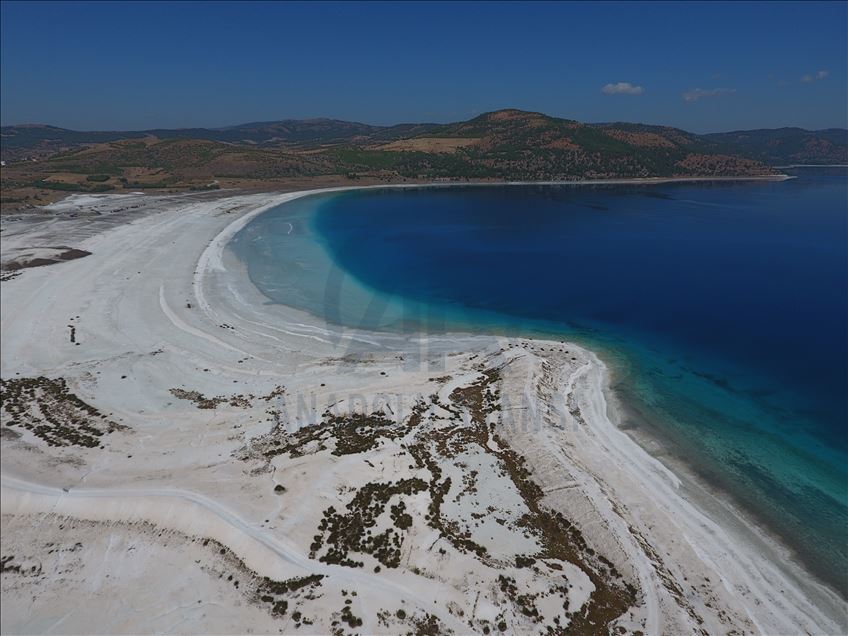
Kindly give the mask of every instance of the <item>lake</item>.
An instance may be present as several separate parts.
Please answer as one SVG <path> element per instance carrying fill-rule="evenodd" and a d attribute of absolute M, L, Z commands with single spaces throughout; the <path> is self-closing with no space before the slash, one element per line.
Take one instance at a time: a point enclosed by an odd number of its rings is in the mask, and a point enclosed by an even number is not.
<path fill-rule="evenodd" d="M 598 351 L 614 371 L 616 392 L 627 406 L 628 423 L 659 439 L 699 475 L 726 493 L 790 546 L 810 569 L 845 594 L 848 562 L 848 399 L 848 174 L 843 170 L 803 169 L 790 181 L 673 183 L 648 185 L 485 186 L 363 190 L 316 196 L 291 202 L 258 216 L 235 237 L 231 246 L 246 266 L 251 280 L 270 300 L 303 309 L 330 322 L 353 327 L 407 331 L 471 330 L 487 333 L 572 338 Z"/>

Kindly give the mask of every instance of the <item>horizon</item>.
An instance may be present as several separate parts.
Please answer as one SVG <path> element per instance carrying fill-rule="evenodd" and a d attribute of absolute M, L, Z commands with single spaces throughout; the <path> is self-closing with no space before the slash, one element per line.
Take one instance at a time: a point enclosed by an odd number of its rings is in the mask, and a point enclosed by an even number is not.
<path fill-rule="evenodd" d="M 105 133 L 112 132 L 146 132 L 158 130 L 167 130 L 171 131 L 201 129 L 210 130 L 223 130 L 251 125 L 274 124 L 290 121 L 294 122 L 317 121 L 329 121 L 372 126 L 379 128 L 389 128 L 406 124 L 413 125 L 425 125 L 432 124 L 447 125 L 464 122 L 468 120 L 460 120 L 443 122 L 423 121 L 401 121 L 385 124 L 375 124 L 363 121 L 348 120 L 335 117 L 306 117 L 302 118 L 282 117 L 278 119 L 254 120 L 216 126 L 184 126 L 172 128 L 160 126 L 141 129 L 71 129 L 45 122 L 24 122 L 16 124 L 2 124 L 2 128 L 25 127 L 48 127 L 77 132 Z M 795 129 L 813 132 L 820 132 L 830 130 L 848 131 L 848 124 L 844 126 L 837 126 L 813 129 L 790 125 L 767 128 L 762 128 L 715 130 L 695 133 L 691 130 L 679 129 L 687 132 L 702 135 L 768 130 Z M 640 121 L 608 120 L 606 121 L 580 121 L 579 123 L 587 125 L 614 125 L 618 124 L 635 125 L 666 126 L 666 124 L 649 124 Z M 468 118 L 469 120 L 488 114 L 511 110 L 530 113 L 537 113 L 547 116 L 561 119 L 579 121 L 574 118 L 548 114 L 538 111 L 525 111 L 521 109 L 506 107 L 483 112 Z M 673 126 L 666 127 L 677 128 Z"/>
<path fill-rule="evenodd" d="M 848 4 L 837 2 L 789 2 L 766 5 L 759 3 L 601 3 L 498 3 L 481 12 L 479 4 L 284 3 L 28 3 L 2 2 L 1 125 L 37 124 L 82 131 L 110 131 L 227 127 L 256 122 L 324 118 L 383 126 L 405 123 L 448 123 L 468 120 L 510 102 L 514 108 L 590 123 L 626 122 L 675 127 L 698 134 L 767 128 L 848 129 L 848 40 L 844 26 L 848 18 Z"/>

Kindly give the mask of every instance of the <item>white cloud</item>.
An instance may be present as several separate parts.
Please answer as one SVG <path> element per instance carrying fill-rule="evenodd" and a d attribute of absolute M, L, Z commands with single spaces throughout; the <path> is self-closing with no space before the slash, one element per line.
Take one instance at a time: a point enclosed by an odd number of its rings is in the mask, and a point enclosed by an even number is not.
<path fill-rule="evenodd" d="M 614 83 L 607 84 L 602 88 L 602 92 L 609 95 L 616 94 L 637 95 L 641 95 L 644 91 L 643 87 L 641 86 L 634 85 L 628 82 L 620 82 L 612 84 Z"/>
<path fill-rule="evenodd" d="M 829 71 L 825 69 L 818 71 L 814 74 L 809 73 L 802 76 L 801 81 L 805 83 L 813 83 L 813 82 L 825 79 L 829 75 Z"/>
<path fill-rule="evenodd" d="M 682 95 L 683 100 L 687 102 L 694 102 L 704 98 L 715 97 L 723 95 L 732 94 L 736 92 L 736 89 L 728 88 L 722 88 L 706 89 L 697 88 L 684 92 Z"/>

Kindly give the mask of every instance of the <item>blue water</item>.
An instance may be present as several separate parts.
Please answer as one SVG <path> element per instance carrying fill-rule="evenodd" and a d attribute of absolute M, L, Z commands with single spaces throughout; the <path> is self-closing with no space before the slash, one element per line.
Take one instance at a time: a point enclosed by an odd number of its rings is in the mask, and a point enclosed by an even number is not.
<path fill-rule="evenodd" d="M 616 389 L 630 408 L 631 423 L 660 436 L 703 477 L 724 490 L 793 548 L 810 569 L 845 594 L 848 589 L 848 399 L 848 177 L 844 172 L 803 170 L 792 181 L 635 186 L 521 186 L 362 191 L 315 198 L 262 215 L 244 229 L 234 244 L 256 285 L 273 300 L 298 306 L 338 322 L 374 328 L 409 328 L 410 315 L 419 328 L 435 328 L 427 313 L 441 315 L 438 329 L 461 327 L 521 334 L 565 335 L 599 349 L 616 371 Z M 358 311 L 346 313 L 327 301 L 333 266 L 353 278 L 363 299 Z M 303 243 L 319 244 L 331 258 L 331 270 L 311 270 L 306 253 L 293 248 L 292 228 Z M 392 298 L 420 309 L 387 322 L 385 308 Z"/>

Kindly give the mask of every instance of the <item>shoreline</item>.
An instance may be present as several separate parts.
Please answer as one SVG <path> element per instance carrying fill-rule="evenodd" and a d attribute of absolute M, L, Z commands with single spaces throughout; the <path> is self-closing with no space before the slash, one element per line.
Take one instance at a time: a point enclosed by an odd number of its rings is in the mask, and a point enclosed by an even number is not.
<path fill-rule="evenodd" d="M 848 168 L 848 164 L 790 164 L 788 165 L 778 166 L 774 166 L 775 169 L 796 168 Z"/>
<path fill-rule="evenodd" d="M 732 523 L 735 531 L 748 537 L 754 543 L 763 547 L 763 552 L 772 556 L 775 563 L 785 565 L 784 572 L 799 581 L 806 579 L 820 589 L 844 602 L 845 598 L 841 592 L 815 572 L 796 548 L 751 510 L 731 492 L 722 486 L 714 483 L 686 458 L 673 440 L 667 439 L 645 415 L 633 408 L 614 386 L 617 382 L 616 373 L 606 362 L 608 391 L 604 394 L 614 405 L 611 410 L 611 420 L 637 444 L 661 463 L 679 478 L 689 497 L 694 499 L 698 508 L 720 517 L 723 521 Z M 635 426 L 626 426 L 627 420 L 636 420 Z"/>
<path fill-rule="evenodd" d="M 714 511 L 719 510 L 733 520 L 735 526 L 764 546 L 780 562 L 792 564 L 786 571 L 800 582 L 806 577 L 826 596 L 833 594 L 842 601 L 846 599 L 840 592 L 809 569 L 803 557 L 777 533 L 773 531 L 723 487 L 711 483 L 683 458 L 674 454 L 677 450 L 671 440 L 667 439 L 652 424 L 649 432 L 627 430 L 617 425 L 624 421 L 627 407 L 613 387 L 614 377 L 608 363 L 599 358 L 598 361 L 605 370 L 604 395 L 611 411 L 611 419 L 622 432 L 645 452 L 650 454 L 650 449 L 662 449 L 662 456 L 656 459 L 666 468 L 682 475 L 688 483 L 689 494 L 704 504 L 711 503 Z M 789 175 L 769 175 L 761 177 L 697 178 L 657 178 L 610 180 L 590 180 L 571 182 L 511 182 L 499 184 L 450 184 L 369 186 L 332 188 L 296 193 L 303 197 L 364 189 L 387 189 L 399 187 L 445 187 L 499 185 L 594 185 L 653 184 L 681 182 L 722 181 L 781 181 L 796 178 Z M 227 228 L 220 236 L 227 236 L 220 248 L 221 252 L 235 235 L 257 216 L 285 202 L 275 202 L 244 217 Z M 447 329 L 437 335 L 445 337 L 456 336 L 474 336 L 485 337 L 493 334 L 484 330 L 469 329 Z M 517 338 L 530 340 L 568 337 L 567 335 L 547 333 L 543 329 L 540 334 L 526 337 L 512 334 L 507 329 L 494 337 L 512 339 Z M 342 331 L 351 329 L 346 325 L 304 312 Z M 256 289 L 245 270 L 241 274 L 246 282 Z M 379 330 L 365 333 L 392 334 L 392 330 Z M 382 293 L 368 287 L 371 293 Z M 600 355 L 590 348 L 592 356 Z M 585 343 L 579 341 L 579 346 L 586 347 Z M 215 257 L 214 262 L 220 262 L 220 257 Z M 268 298 L 257 289 L 261 297 Z M 326 257 L 332 261 L 332 255 Z"/>
<path fill-rule="evenodd" d="M 30 296 L 34 306 L 25 305 L 30 313 L 46 301 L 37 301 L 33 285 L 52 286 L 58 293 L 56 278 L 99 271 L 103 277 L 129 255 L 141 262 L 150 261 L 153 273 L 136 274 L 134 260 L 112 276 L 116 283 L 124 278 L 139 286 L 139 299 L 108 295 L 109 290 L 92 297 L 94 306 L 80 305 L 88 283 L 82 278 L 63 291 L 59 305 L 70 310 L 74 305 L 83 317 L 78 333 L 85 349 L 90 341 L 97 343 L 110 333 L 124 333 L 116 339 L 110 336 L 95 346 L 92 354 L 81 355 L 72 345 L 54 353 L 44 344 L 26 354 L 27 361 L 22 366 L 14 356 L 32 338 L 33 329 L 45 329 L 45 344 L 55 340 L 51 335 L 63 328 L 64 317 L 24 327 L 26 317 L 3 312 L 3 345 L 11 345 L 12 354 L 3 354 L 3 378 L 17 372 L 57 374 L 102 371 L 109 377 L 75 380 L 74 387 L 105 411 L 114 413 L 131 427 L 146 435 L 159 431 L 170 439 L 160 442 L 176 448 L 193 438 L 192 427 L 214 425 L 220 448 L 233 448 L 233 442 L 223 442 L 223 436 L 233 434 L 215 414 L 208 423 L 206 415 L 163 404 L 167 398 L 167 382 L 179 384 L 191 377 L 187 389 L 201 389 L 204 394 L 222 393 L 235 383 L 246 381 L 270 387 L 283 378 L 292 391 L 308 389 L 320 394 L 319 404 L 332 397 L 317 387 L 317 378 L 330 380 L 349 391 L 363 386 L 363 395 L 379 393 L 389 381 L 377 374 L 374 364 L 390 377 L 400 375 L 409 387 L 428 382 L 433 375 L 427 369 L 404 370 L 392 356 L 421 344 L 422 336 L 345 330 L 343 335 L 367 341 L 370 348 L 361 354 L 364 367 L 352 375 L 340 366 L 338 372 L 321 361 L 337 359 L 340 348 L 337 333 L 301 312 L 255 305 L 247 301 L 253 290 L 238 290 L 237 298 L 222 254 L 234 234 L 258 214 L 281 203 L 324 191 L 304 191 L 282 195 L 222 197 L 211 202 L 184 202 L 182 207 L 166 200 L 160 209 L 137 220 L 149 233 L 136 236 L 134 229 L 119 226 L 83 241 L 81 246 L 90 247 L 93 255 L 81 260 L 26 271 L 21 278 L 3 284 L 14 306 Z M 633 523 L 643 523 L 627 509 L 651 509 L 650 515 L 661 515 L 664 505 L 675 511 L 680 482 L 626 433 L 607 422 L 607 400 L 604 387 L 610 382 L 609 370 L 594 354 L 579 349 L 578 353 L 585 372 L 533 349 L 546 341 L 448 333 L 426 338 L 429 353 L 442 351 L 450 369 L 454 363 L 453 352 L 487 352 L 494 359 L 511 354 L 504 353 L 504 347 L 519 347 L 530 361 L 518 363 L 516 356 L 507 357 L 526 371 L 504 380 L 521 396 L 523 383 L 542 372 L 545 359 L 557 369 L 566 388 L 565 395 L 576 401 L 587 423 L 581 425 L 565 404 L 559 404 L 558 390 L 540 402 L 571 419 L 571 426 L 562 431 L 549 427 L 542 429 L 551 444 L 514 431 L 515 447 L 533 451 L 526 454 L 536 476 L 543 481 L 551 476 L 550 466 L 568 466 L 579 481 L 584 495 L 561 491 L 553 505 L 570 505 L 589 500 L 615 540 L 629 546 L 625 552 L 629 557 L 618 556 L 617 561 L 630 568 L 647 597 L 642 613 L 649 625 L 659 628 L 687 621 L 682 608 L 670 609 L 659 600 L 669 594 L 659 583 L 658 562 L 636 556 L 642 553 L 638 540 L 621 524 L 625 517 Z M 720 577 L 732 576 L 710 591 L 731 615 L 752 617 L 757 630 L 772 631 L 779 625 L 817 626 L 821 630 L 826 613 L 812 620 L 810 612 L 819 612 L 805 600 L 795 583 L 787 583 L 794 591 L 791 601 L 768 590 L 768 579 L 729 536 L 723 539 L 737 551 L 738 562 L 731 566 L 726 559 L 718 555 L 692 557 L 692 547 L 675 547 L 683 551 L 678 562 L 666 563 L 672 578 L 685 586 L 679 567 L 694 572 L 715 558 L 722 558 L 727 570 L 720 570 Z M 67 473 L 72 489 L 110 487 L 126 480 L 164 482 L 166 474 L 155 477 L 156 470 L 172 473 L 163 460 L 148 458 L 156 469 L 151 475 L 149 466 L 131 466 L 119 470 L 105 459 L 83 461 L 95 461 L 81 479 L 76 468 L 62 463 L 60 473 Z M 652 500 L 657 494 L 624 486 L 634 452 L 644 459 L 638 469 L 662 486 L 662 505 Z M 243 515 L 262 515 L 260 501 L 233 499 L 233 486 L 220 494 Z M 252 419 L 239 415 L 247 440 L 259 440 L 269 425 L 252 411 Z M 37 472 L 38 463 L 22 463 L 15 449 L 10 455 L 4 445 L 4 455 L 11 458 L 11 472 L 4 470 L 4 477 Z M 610 460 L 602 450 L 619 449 L 621 477 L 600 477 L 599 470 Z M 121 345 L 126 341 L 165 350 L 154 358 L 149 355 L 121 355 Z M 716 531 L 694 508 L 683 515 L 691 521 L 690 533 L 707 533 L 705 537 Z M 671 548 L 675 532 L 664 538 L 662 529 L 645 530 L 644 540 Z M 184 243 L 176 263 L 160 263 L 166 253 L 176 255 L 172 248 L 160 244 L 165 237 Z M 179 431 L 164 432 L 160 417 L 170 414 L 184 418 Z M 133 378 L 133 388 L 128 394 L 116 371 L 126 360 L 131 360 L 128 375 Z M 11 482 L 3 483 L 4 516 L 11 502 L 21 501 Z M 739 606 L 720 586 L 730 591 L 744 584 L 750 591 Z M 246 478 L 228 464 L 214 463 L 237 484 Z M 573 451 L 554 457 L 546 447 L 567 449 L 570 443 L 586 452 L 573 455 Z M 100 322 L 93 332 L 86 320 L 98 320 L 98 302 L 112 319 Z M 185 472 L 181 478 L 202 491 L 210 486 Z M 185 279 L 178 276 L 182 266 L 194 262 L 186 271 Z M 832 598 L 831 612 L 845 605 Z M 236 219 L 219 219 L 239 208 Z M 710 614 L 710 609 L 698 605 L 693 611 Z M 441 619 L 451 621 L 450 612 L 440 612 Z M 134 445 L 132 441 L 120 442 L 129 451 Z M 211 460 L 199 449 L 201 463 Z M 202 364 L 208 364 L 213 373 L 203 373 Z M 127 312 L 134 307 L 138 310 L 138 317 Z M 612 493 L 606 493 L 601 485 L 606 483 Z M 271 314 L 283 319 L 269 322 Z M 51 497 L 63 499 L 55 490 Z M 111 307 L 124 307 L 118 314 Z M 399 187 L 420 187 L 417 183 Z M 757 609 L 758 603 L 771 606 Z"/>
<path fill-rule="evenodd" d="M 724 484 L 712 482 L 704 472 L 704 466 L 696 463 L 690 447 L 686 451 L 654 422 L 641 413 L 635 418 L 640 422 L 636 427 L 620 426 L 636 443 L 651 454 L 658 453 L 660 462 L 687 480 L 692 495 L 733 520 L 735 526 L 765 545 L 777 561 L 792 562 L 795 576 L 802 572 L 823 587 L 845 599 L 844 594 L 814 568 L 808 557 L 787 538 L 771 527 L 757 511 L 752 509 Z M 595 340 L 591 336 L 572 334 L 557 330 L 554 325 L 535 324 L 529 328 L 514 328 L 501 324 L 489 324 L 489 320 L 497 321 L 499 316 L 485 310 L 477 309 L 471 312 L 472 316 L 440 316 L 446 323 L 436 327 L 434 333 L 443 336 L 459 335 L 492 336 L 509 339 L 523 339 L 549 341 L 564 339 L 590 351 L 601 359 L 609 375 L 606 392 L 608 401 L 618 405 L 610 418 L 621 425 L 636 413 L 614 387 L 616 380 L 609 356 L 615 356 L 615 346 Z M 384 305 L 392 304 L 394 298 L 354 278 L 354 295 L 364 293 L 380 297 Z M 297 308 L 330 326 L 342 331 L 352 329 L 347 323 L 312 313 L 307 309 Z M 391 334 L 408 333 L 393 324 L 376 328 L 373 333 Z M 228 236 L 228 241 L 255 217 L 251 216 Z M 259 295 L 267 302 L 286 304 L 260 291 Z M 322 248 L 322 255 L 337 267 L 341 268 L 328 251 Z M 246 284 L 256 289 L 246 270 L 241 272 Z M 421 332 L 423 326 L 418 324 L 414 329 Z M 233 266 L 245 268 L 240 261 Z M 475 315 L 481 321 L 475 322 Z"/>
<path fill-rule="evenodd" d="M 82 192 L 73 193 L 45 205 L 32 208 L 39 211 L 54 213 L 76 208 L 76 201 L 86 201 L 93 204 L 97 202 L 117 197 L 135 198 L 140 196 L 153 197 L 207 197 L 220 198 L 226 196 L 266 193 L 288 193 L 308 191 L 321 191 L 403 187 L 423 187 L 517 185 L 641 185 L 669 183 L 706 182 L 782 181 L 796 178 L 787 174 L 779 173 L 767 175 L 727 176 L 636 177 L 601 179 L 582 179 L 558 181 L 532 181 L 474 180 L 380 182 L 358 185 L 350 184 L 349 180 L 326 183 L 288 185 L 284 183 L 273 183 L 266 186 L 227 188 L 214 191 L 200 192 L 187 190 L 171 191 L 126 191 L 99 193 Z M 31 217 L 35 212 L 10 211 L 0 217 L 4 221 L 20 217 Z M 796 167 L 794 166 L 782 166 L 776 169 Z"/>

